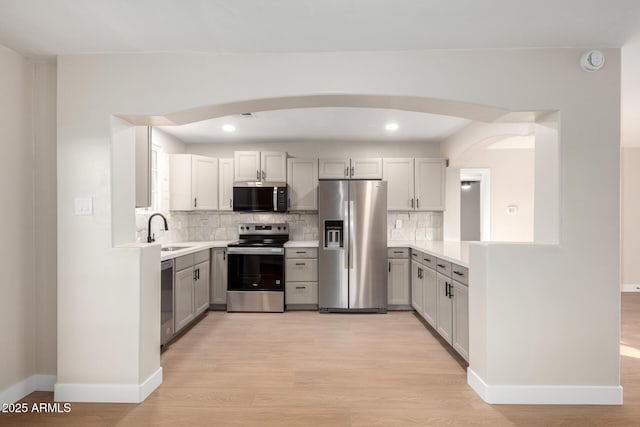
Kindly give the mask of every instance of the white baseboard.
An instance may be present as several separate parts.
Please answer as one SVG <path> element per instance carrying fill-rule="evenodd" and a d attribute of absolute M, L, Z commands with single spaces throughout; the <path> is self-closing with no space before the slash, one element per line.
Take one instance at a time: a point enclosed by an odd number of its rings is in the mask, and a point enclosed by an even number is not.
<path fill-rule="evenodd" d="M 0 403 L 4 404 L 5 403 L 10 404 L 16 402 L 35 391 L 53 391 L 56 380 L 56 375 L 46 375 L 36 374 L 4 390 L 0 390 Z"/>
<path fill-rule="evenodd" d="M 486 402 L 490 404 L 534 404 L 589 405 L 623 405 L 623 390 L 621 386 L 584 386 L 526 385 L 522 386 L 518 385 L 495 386 L 486 384 L 472 369 L 467 368 L 467 381 L 474 391 Z"/>
<path fill-rule="evenodd" d="M 162 382 L 163 372 L 161 367 L 141 384 L 79 384 L 59 383 L 55 384 L 55 391 L 54 400 L 60 402 L 128 403 L 139 403 L 145 400 Z"/>
<path fill-rule="evenodd" d="M 640 292 L 640 284 L 623 284 L 622 287 L 622 292 Z"/>

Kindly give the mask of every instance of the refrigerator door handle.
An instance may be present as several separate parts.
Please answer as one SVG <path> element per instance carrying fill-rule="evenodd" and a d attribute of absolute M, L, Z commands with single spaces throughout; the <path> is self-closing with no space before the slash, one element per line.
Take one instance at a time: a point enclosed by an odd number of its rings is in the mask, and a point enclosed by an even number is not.
<path fill-rule="evenodd" d="M 349 219 L 349 201 L 345 201 L 343 207 L 344 211 L 343 212 L 344 224 L 342 234 L 343 232 L 343 240 L 346 244 L 344 245 L 345 263 L 345 269 L 350 269 L 349 262 L 349 254 L 350 250 L 351 238 L 349 231 L 350 227 Z"/>

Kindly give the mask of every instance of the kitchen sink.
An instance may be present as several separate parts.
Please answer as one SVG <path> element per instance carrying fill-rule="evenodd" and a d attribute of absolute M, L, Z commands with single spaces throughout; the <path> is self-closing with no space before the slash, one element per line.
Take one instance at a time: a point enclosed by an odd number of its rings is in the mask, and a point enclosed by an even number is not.
<path fill-rule="evenodd" d="M 190 248 L 190 246 L 167 246 L 161 248 L 161 251 L 175 251 Z"/>

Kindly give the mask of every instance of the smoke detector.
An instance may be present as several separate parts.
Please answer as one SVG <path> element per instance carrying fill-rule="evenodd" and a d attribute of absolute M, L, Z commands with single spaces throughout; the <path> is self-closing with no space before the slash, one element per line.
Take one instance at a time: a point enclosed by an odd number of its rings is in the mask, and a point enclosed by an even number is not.
<path fill-rule="evenodd" d="M 594 72 L 599 70 L 603 67 L 605 63 L 605 59 L 604 55 L 601 51 L 595 50 L 591 50 L 583 54 L 580 59 L 580 64 L 583 70 L 589 72 Z"/>

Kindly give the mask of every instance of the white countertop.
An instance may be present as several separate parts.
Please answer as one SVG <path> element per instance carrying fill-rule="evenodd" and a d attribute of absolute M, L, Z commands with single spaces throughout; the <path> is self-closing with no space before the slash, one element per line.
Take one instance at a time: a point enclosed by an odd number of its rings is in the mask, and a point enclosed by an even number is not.
<path fill-rule="evenodd" d="M 294 248 L 299 247 L 297 248 L 305 247 L 316 248 L 320 245 L 318 240 L 306 241 L 292 241 L 290 240 L 285 243 L 284 247 L 287 248 Z"/>
<path fill-rule="evenodd" d="M 428 253 L 432 255 L 465 267 L 469 267 L 469 245 L 471 242 L 461 241 L 411 241 L 388 241 L 387 247 L 407 247 Z"/>
<path fill-rule="evenodd" d="M 435 256 L 465 267 L 469 267 L 469 246 L 470 242 L 444 241 L 421 241 L 407 240 L 405 241 L 388 241 L 387 247 L 391 248 L 406 247 L 425 252 Z M 163 244 L 163 246 L 172 246 L 185 247 L 185 249 L 170 251 L 161 251 L 161 258 L 162 261 L 197 252 L 203 250 L 213 248 L 224 248 L 233 241 L 193 241 L 189 242 L 182 242 Z M 290 240 L 283 246 L 286 248 L 299 248 L 306 247 L 317 248 L 320 242 L 316 240 L 306 241 L 294 241 Z"/>
<path fill-rule="evenodd" d="M 161 261 L 175 258 L 181 256 L 212 248 L 226 248 L 228 244 L 233 241 L 192 241 L 190 242 L 180 242 L 163 244 L 162 247 L 168 247 L 172 246 L 179 247 L 185 247 L 184 249 L 169 251 L 161 251 Z"/>

